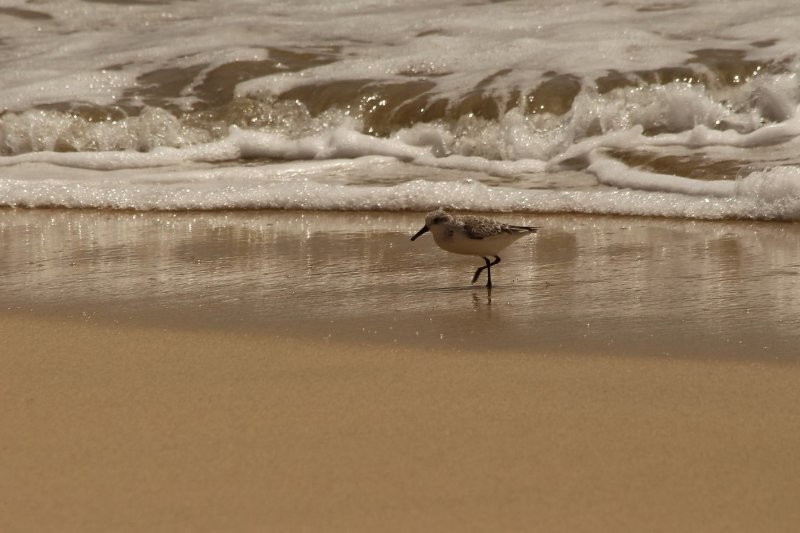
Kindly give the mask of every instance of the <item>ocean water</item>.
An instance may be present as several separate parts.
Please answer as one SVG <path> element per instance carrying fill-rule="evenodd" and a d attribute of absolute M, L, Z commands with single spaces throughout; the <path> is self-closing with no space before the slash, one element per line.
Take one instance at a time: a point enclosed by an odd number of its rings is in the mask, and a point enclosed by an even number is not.
<path fill-rule="evenodd" d="M 0 206 L 170 210 L 213 209 L 426 210 L 436 206 L 473 210 L 536 213 L 595 213 L 703 219 L 800 219 L 800 3 L 789 0 L 552 0 L 496 2 L 473 0 L 212 1 L 146 0 L 5 0 L 0 7 Z"/>

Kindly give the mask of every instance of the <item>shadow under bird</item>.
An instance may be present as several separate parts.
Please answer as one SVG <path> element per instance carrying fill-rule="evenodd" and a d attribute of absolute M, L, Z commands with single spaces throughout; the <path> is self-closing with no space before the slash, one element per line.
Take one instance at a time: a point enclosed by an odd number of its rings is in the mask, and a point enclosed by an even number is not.
<path fill-rule="evenodd" d="M 436 210 L 427 214 L 423 228 L 411 237 L 412 242 L 428 231 L 432 233 L 435 243 L 442 249 L 453 253 L 478 256 L 483 258 L 486 264 L 478 268 L 473 276 L 472 283 L 476 283 L 483 269 L 487 270 L 487 288 L 492 288 L 491 273 L 491 266 L 495 265 L 500 262 L 499 252 L 506 248 L 521 237 L 537 232 L 539 228 L 530 226 L 521 226 L 505 224 L 481 216 L 455 216 L 442 210 Z M 493 262 L 488 258 L 493 257 Z"/>

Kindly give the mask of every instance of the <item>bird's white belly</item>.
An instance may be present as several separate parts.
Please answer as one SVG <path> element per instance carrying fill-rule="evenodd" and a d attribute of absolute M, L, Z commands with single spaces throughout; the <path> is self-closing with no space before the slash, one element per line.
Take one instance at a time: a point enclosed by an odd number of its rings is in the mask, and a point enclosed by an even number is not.
<path fill-rule="evenodd" d="M 457 232 L 450 234 L 446 232 L 435 232 L 433 236 L 436 243 L 440 248 L 453 253 L 468 255 L 489 256 L 494 256 L 507 247 L 524 234 L 512 234 L 504 233 L 481 239 L 473 239 L 463 234 Z"/>

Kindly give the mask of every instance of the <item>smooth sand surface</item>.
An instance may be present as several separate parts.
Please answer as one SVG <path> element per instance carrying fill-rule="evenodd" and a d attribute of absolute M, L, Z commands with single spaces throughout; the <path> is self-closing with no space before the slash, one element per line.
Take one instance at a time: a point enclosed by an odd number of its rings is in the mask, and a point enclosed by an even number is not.
<path fill-rule="evenodd" d="M 5 531 L 649 531 L 793 531 L 800 522 L 800 368 L 761 362 L 504 353 L 461 353 L 323 343 L 221 332 L 193 332 L 6 316 L 0 322 L 5 348 L 0 356 L 1 424 L 0 530 Z"/>
<path fill-rule="evenodd" d="M 709 223 L 582 217 L 535 217 L 542 235 L 516 245 L 494 274 L 495 290 L 468 286 L 475 261 L 442 253 L 431 242 L 407 241 L 420 224 L 420 215 L 256 213 L 161 214 L 0 210 L 4 309 L 0 316 L 0 531 L 704 531 L 794 531 L 800 519 L 800 411 L 798 229 L 792 224 Z"/>

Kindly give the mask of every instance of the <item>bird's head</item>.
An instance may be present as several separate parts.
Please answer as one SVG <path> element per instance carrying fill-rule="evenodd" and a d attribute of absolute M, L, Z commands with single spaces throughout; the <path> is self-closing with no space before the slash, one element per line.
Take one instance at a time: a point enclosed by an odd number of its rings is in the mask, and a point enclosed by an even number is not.
<path fill-rule="evenodd" d="M 425 224 L 411 239 L 413 241 L 425 233 L 431 230 L 431 228 L 441 224 L 445 224 L 451 222 L 453 219 L 452 215 L 440 209 L 431 212 L 426 215 Z"/>

